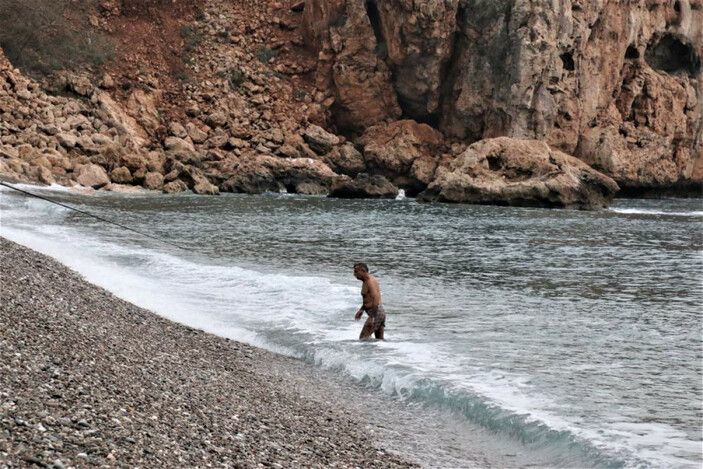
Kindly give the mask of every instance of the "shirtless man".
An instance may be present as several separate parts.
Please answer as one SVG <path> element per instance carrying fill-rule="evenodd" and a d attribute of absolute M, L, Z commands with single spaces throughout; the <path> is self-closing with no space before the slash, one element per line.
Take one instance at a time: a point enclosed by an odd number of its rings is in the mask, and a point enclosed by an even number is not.
<path fill-rule="evenodd" d="M 381 295 L 379 283 L 377 279 L 369 273 L 367 264 L 362 263 L 358 263 L 354 265 L 354 276 L 359 280 L 363 282 L 361 293 L 364 302 L 355 315 L 355 320 L 359 320 L 362 318 L 364 311 L 368 314 L 368 318 L 363 327 L 360 336 L 360 340 L 367 340 L 373 333 L 376 339 L 384 340 L 384 332 L 386 315 L 381 302 Z"/>

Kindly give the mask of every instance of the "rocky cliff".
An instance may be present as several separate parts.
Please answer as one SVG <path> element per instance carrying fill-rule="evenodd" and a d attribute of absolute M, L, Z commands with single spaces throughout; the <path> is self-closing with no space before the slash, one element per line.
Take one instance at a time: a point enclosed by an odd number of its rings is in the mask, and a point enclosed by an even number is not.
<path fill-rule="evenodd" d="M 703 81 L 700 68 L 703 51 L 703 0 L 537 0 L 307 0 L 305 12 L 306 41 L 320 53 L 317 84 L 326 94 L 333 120 L 342 130 L 362 132 L 370 126 L 401 116 L 432 125 L 448 138 L 469 142 L 499 136 L 538 139 L 577 157 L 616 179 L 626 189 L 668 188 L 703 181 Z"/>
<path fill-rule="evenodd" d="M 413 196 L 430 188 L 425 200 L 589 207 L 605 205 L 619 187 L 631 192 L 677 189 L 699 191 L 703 182 L 703 80 L 700 75 L 703 38 L 703 0 L 556 1 L 496 0 L 309 0 L 274 2 L 208 0 L 157 2 L 105 0 L 85 22 L 110 37 L 116 45 L 115 57 L 102 68 L 64 72 L 39 80 L 30 79 L 0 55 L 0 173 L 16 179 L 121 190 L 134 186 L 173 192 L 189 189 L 197 193 L 282 191 L 343 196 L 392 196 L 401 188 Z"/>

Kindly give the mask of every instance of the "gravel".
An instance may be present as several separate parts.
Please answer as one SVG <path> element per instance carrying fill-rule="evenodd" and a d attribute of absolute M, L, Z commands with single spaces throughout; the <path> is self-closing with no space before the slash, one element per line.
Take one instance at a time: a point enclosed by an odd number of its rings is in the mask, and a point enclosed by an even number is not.
<path fill-rule="evenodd" d="M 285 372 L 301 365 L 295 360 L 176 324 L 124 301 L 82 279 L 79 275 L 49 258 L 0 237 L 0 467 L 142 466 L 147 467 L 410 467 L 414 465 L 375 445 L 367 425 L 326 392 L 311 393 L 310 373 Z"/>

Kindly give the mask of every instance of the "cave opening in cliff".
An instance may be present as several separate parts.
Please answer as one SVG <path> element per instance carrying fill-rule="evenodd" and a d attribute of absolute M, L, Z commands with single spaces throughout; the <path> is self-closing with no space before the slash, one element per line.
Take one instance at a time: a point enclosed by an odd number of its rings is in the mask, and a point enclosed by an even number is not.
<path fill-rule="evenodd" d="M 654 39 L 645 52 L 645 60 L 653 69 L 673 74 L 678 73 L 687 73 L 691 75 L 697 75 L 701 68 L 701 59 L 696 52 L 694 48 L 690 43 L 684 42 L 677 36 L 670 34 L 665 34 Z"/>

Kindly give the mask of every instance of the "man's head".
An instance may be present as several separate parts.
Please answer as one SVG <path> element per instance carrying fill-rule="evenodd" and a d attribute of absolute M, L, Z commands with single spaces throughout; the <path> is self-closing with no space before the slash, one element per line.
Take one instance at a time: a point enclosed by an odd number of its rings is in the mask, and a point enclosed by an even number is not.
<path fill-rule="evenodd" d="M 368 266 L 364 263 L 356 263 L 354 266 L 354 275 L 357 279 L 362 280 L 366 279 L 369 275 L 369 271 Z"/>

